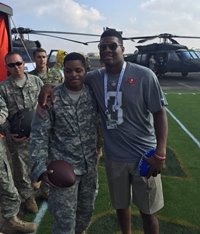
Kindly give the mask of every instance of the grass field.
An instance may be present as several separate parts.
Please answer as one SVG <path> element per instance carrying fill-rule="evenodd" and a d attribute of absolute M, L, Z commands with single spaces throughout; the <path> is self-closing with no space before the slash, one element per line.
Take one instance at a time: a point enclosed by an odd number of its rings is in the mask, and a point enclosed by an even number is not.
<path fill-rule="evenodd" d="M 167 154 L 166 167 L 163 172 L 163 185 L 165 201 L 165 207 L 157 214 L 160 222 L 160 233 L 167 234 L 195 234 L 200 233 L 200 152 L 200 148 L 177 123 L 169 114 L 169 132 Z M 97 198 L 92 222 L 86 234 L 118 234 L 120 233 L 118 225 L 116 221 L 115 213 L 111 206 L 108 192 L 103 160 L 101 160 L 98 167 L 99 175 L 99 193 Z M 167 93 L 166 96 L 169 104 L 168 108 L 193 136 L 200 142 L 200 93 L 189 93 L 183 92 L 181 95 L 179 90 L 179 93 Z M 37 234 L 51 234 L 51 229 L 52 219 L 47 211 L 38 229 Z M 142 233 L 142 227 L 140 218 L 137 209 L 133 206 L 132 213 L 133 219 L 132 226 L 135 234 L 138 234 Z"/>

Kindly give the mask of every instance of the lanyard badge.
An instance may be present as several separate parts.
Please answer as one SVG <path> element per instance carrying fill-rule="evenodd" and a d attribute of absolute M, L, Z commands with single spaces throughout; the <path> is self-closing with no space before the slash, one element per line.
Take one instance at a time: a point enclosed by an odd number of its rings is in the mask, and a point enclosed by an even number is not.
<path fill-rule="evenodd" d="M 107 119 L 106 123 L 107 129 L 116 129 L 117 127 L 117 120 L 112 119 L 111 114 L 109 111 L 108 106 L 108 99 L 109 99 L 107 87 L 108 85 L 108 76 L 107 72 L 105 72 L 104 77 L 104 99 L 106 111 L 105 112 Z M 119 98 L 119 93 L 123 78 L 126 66 L 126 62 L 124 62 L 124 63 L 121 70 L 118 81 L 117 85 L 116 96 L 115 94 L 114 105 L 112 107 L 112 112 L 113 112 L 117 111 L 120 107 L 118 102 Z"/>

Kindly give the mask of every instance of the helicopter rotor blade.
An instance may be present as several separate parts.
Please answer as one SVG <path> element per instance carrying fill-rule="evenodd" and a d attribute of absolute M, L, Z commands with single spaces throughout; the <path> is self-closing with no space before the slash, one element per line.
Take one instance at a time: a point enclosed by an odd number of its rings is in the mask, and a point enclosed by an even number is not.
<path fill-rule="evenodd" d="M 124 37 L 121 39 L 126 40 L 130 40 L 134 42 L 135 40 L 134 41 L 135 38 Z"/>
<path fill-rule="evenodd" d="M 179 44 L 175 39 L 171 38 L 168 39 L 173 43 L 171 44 Z"/>
<path fill-rule="evenodd" d="M 88 41 L 84 43 L 90 44 L 95 43 L 99 43 L 101 41 L 97 40 L 99 41 Z"/>
<path fill-rule="evenodd" d="M 200 39 L 200 37 L 196 36 L 183 36 L 173 35 L 168 33 L 164 33 L 162 34 L 151 36 L 135 37 L 131 37 L 127 39 L 141 39 L 137 42 L 139 43 L 143 43 L 149 40 L 155 39 L 156 38 L 160 38 L 165 40 L 166 39 L 170 40 L 173 44 L 180 44 L 175 40 L 172 38 L 181 38 L 196 39 Z"/>
<path fill-rule="evenodd" d="M 99 41 L 88 41 L 85 43 L 89 44 L 94 43 L 99 43 L 101 41 L 97 40 Z M 133 43 L 135 40 L 131 38 L 124 37 L 121 39 L 126 40 L 131 40 Z"/>
<path fill-rule="evenodd" d="M 200 39 L 200 37 L 196 36 L 182 36 L 174 35 L 170 35 L 175 38 L 180 38 L 193 39 Z"/>
<path fill-rule="evenodd" d="M 151 40 L 156 38 L 157 37 L 159 36 L 157 35 L 153 36 L 147 36 L 133 37 L 127 37 L 122 39 L 125 40 L 130 40 L 134 42 L 135 40 L 139 40 L 138 43 L 142 43 L 148 41 L 146 40 Z"/>
<path fill-rule="evenodd" d="M 100 37 L 100 35 L 96 34 L 81 33 L 69 32 L 55 31 L 40 31 L 32 30 L 31 34 L 32 32 L 34 34 L 43 33 L 58 34 L 65 34 L 72 35 L 87 36 Z"/>
<path fill-rule="evenodd" d="M 52 34 L 65 34 L 69 35 L 84 36 L 99 37 L 101 36 L 97 34 L 83 33 L 70 32 L 60 31 L 53 31 L 37 30 L 33 30 L 29 28 L 26 28 L 20 27 L 18 28 L 14 28 L 11 30 L 12 34 L 34 34 L 52 37 L 56 38 L 70 41 L 82 44 L 87 45 L 91 43 L 97 43 L 100 41 L 91 41 L 83 42 L 66 38 L 57 36 L 49 35 Z M 196 39 L 200 39 L 200 37 L 196 36 L 184 36 L 174 35 L 167 33 L 162 33 L 162 34 L 150 36 L 129 37 L 123 37 L 123 40 L 130 40 L 134 42 L 136 40 L 138 40 L 137 43 L 143 43 L 149 40 L 154 40 L 152 39 L 159 38 L 164 40 L 165 43 L 168 39 L 169 40 L 174 44 L 180 44 L 175 40 L 172 38 L 179 38 Z"/>
<path fill-rule="evenodd" d="M 152 40 L 158 37 L 156 36 L 152 36 L 150 37 L 145 37 L 145 38 L 138 41 L 138 43 L 143 43 L 149 40 Z"/>
<path fill-rule="evenodd" d="M 42 33 L 36 33 L 37 35 L 46 36 L 59 39 L 66 40 L 71 42 L 80 43 L 78 44 L 88 45 L 88 43 L 87 42 L 83 42 L 75 40 L 74 40 L 67 38 L 62 37 L 53 35 Z"/>
<path fill-rule="evenodd" d="M 29 28 L 26 28 L 20 27 L 18 28 L 14 28 L 10 31 L 14 34 L 14 33 L 27 34 L 37 34 L 41 33 L 44 34 L 42 33 L 53 34 L 66 34 L 71 35 L 86 36 L 100 37 L 100 35 L 96 34 L 80 33 L 73 32 L 59 31 L 54 31 L 38 30 L 33 30 Z"/>

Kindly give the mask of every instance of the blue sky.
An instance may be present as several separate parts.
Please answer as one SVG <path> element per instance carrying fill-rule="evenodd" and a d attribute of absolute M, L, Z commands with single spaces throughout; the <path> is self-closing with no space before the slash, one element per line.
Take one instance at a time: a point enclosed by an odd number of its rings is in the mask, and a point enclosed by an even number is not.
<path fill-rule="evenodd" d="M 1 2 L 13 7 L 13 20 L 16 26 L 27 27 L 36 30 L 53 30 L 79 32 L 101 34 L 104 27 L 112 27 L 123 32 L 124 37 L 132 36 L 155 35 L 162 33 L 169 33 L 177 35 L 200 36 L 200 0 L 110 0 L 56 0 L 7 0 L 2 0 Z M 51 38 L 30 35 L 31 39 L 40 41 L 43 47 L 48 51 L 51 49 L 63 49 L 67 51 L 88 52 L 98 52 L 97 48 L 97 44 L 93 44 L 86 46 Z M 200 48 L 200 39 L 178 39 L 179 42 L 192 48 Z M 137 44 L 136 42 L 125 42 L 126 53 L 133 53 Z M 96 40 L 99 38 L 92 38 L 69 36 L 67 38 L 84 41 Z M 152 42 L 159 42 L 159 40 L 153 40 Z"/>

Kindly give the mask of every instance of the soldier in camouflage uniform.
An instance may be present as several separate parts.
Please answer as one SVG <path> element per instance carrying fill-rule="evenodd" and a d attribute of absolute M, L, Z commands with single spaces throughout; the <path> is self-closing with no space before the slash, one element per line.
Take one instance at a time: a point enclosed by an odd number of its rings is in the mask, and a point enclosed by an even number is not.
<path fill-rule="evenodd" d="M 46 51 L 42 48 L 38 48 L 34 50 L 33 55 L 36 66 L 34 70 L 30 72 L 30 74 L 38 76 L 42 80 L 44 84 L 50 84 L 54 86 L 63 83 L 64 79 L 63 70 L 63 63 L 64 57 L 62 56 L 66 53 L 63 51 L 58 51 L 57 62 L 55 65 L 50 68 L 48 68 L 47 63 L 47 55 Z M 33 186 L 36 190 L 38 190 L 38 194 L 44 199 L 48 199 L 48 197 L 49 189 L 47 184 L 42 182 L 42 184 L 36 182 L 32 182 Z"/>
<path fill-rule="evenodd" d="M 24 63 L 22 58 L 18 53 L 11 52 L 6 55 L 5 60 L 10 76 L 4 81 L 0 85 L 0 93 L 6 105 L 6 109 L 9 122 L 15 114 L 20 110 L 27 108 L 31 110 L 34 110 L 37 104 L 37 98 L 43 83 L 38 77 L 24 73 Z M 30 212 L 36 213 L 38 209 L 33 193 L 34 192 L 31 184 L 30 175 L 30 168 L 29 143 L 27 137 L 19 137 L 19 135 L 7 133 L 12 137 L 7 137 L 11 140 L 8 143 L 9 149 L 13 163 L 13 171 L 15 184 L 21 197 L 25 201 L 25 205 L 26 209 Z"/>
<path fill-rule="evenodd" d="M 56 98 L 49 110 L 43 109 L 39 106 L 32 124 L 32 129 L 30 139 L 30 144 L 32 163 L 32 176 L 35 181 L 42 179 L 51 185 L 48 178 L 48 173 L 46 165 L 47 159 L 56 160 L 65 160 L 73 165 L 76 176 L 76 181 L 73 186 L 65 188 L 61 188 L 50 186 L 50 190 L 48 202 L 50 211 L 54 217 L 53 230 L 53 234 L 81 234 L 88 227 L 92 214 L 95 199 L 97 192 L 97 172 L 96 165 L 97 161 L 96 148 L 96 119 L 97 113 L 95 100 L 92 96 L 91 92 L 88 87 L 83 84 L 86 72 L 86 63 L 83 55 L 76 53 L 70 53 L 65 57 L 64 64 L 65 83 L 54 88 L 54 93 Z M 51 141 L 49 142 L 49 136 L 51 136 Z"/>
<path fill-rule="evenodd" d="M 63 75 L 62 70 L 59 66 L 53 66 L 52 68 L 48 68 L 47 65 L 47 55 L 46 51 L 42 48 L 38 48 L 33 52 L 34 62 L 35 60 L 36 68 L 32 71 L 29 73 L 40 77 L 44 84 L 49 84 L 56 85 L 60 83 L 63 83 L 64 79 Z"/>
<path fill-rule="evenodd" d="M 25 222 L 16 217 L 19 211 L 21 202 L 20 199 L 18 192 L 14 184 L 10 166 L 8 161 L 7 154 L 7 150 L 5 137 L 5 133 L 7 113 L 6 109 L 7 109 L 6 105 L 2 97 L 0 95 L 0 199 L 1 213 L 3 217 L 7 222 L 7 224 L 12 230 L 19 231 L 23 233 L 34 232 L 36 229 L 36 225 L 33 223 Z"/>

